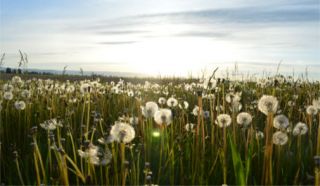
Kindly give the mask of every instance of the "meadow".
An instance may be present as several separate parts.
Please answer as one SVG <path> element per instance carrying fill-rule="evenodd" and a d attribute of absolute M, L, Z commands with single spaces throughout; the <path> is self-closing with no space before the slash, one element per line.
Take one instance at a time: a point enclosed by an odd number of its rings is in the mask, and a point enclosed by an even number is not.
<path fill-rule="evenodd" d="M 12 76 L 0 80 L 0 145 L 1 172 L 0 183 L 12 185 L 160 185 L 320 185 L 320 82 L 299 78 L 286 77 L 279 75 L 254 80 L 233 80 L 214 77 L 214 72 L 212 76 L 198 79 L 167 79 L 155 81 L 142 81 L 117 79 L 69 79 L 65 77 L 50 76 L 46 77 Z"/>

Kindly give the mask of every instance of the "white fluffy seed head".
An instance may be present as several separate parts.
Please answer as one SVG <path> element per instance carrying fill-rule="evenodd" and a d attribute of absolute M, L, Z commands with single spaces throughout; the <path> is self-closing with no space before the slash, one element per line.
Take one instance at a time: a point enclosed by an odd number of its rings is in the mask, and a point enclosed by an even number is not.
<path fill-rule="evenodd" d="M 110 133 L 110 134 L 115 141 L 122 143 L 129 143 L 133 140 L 135 136 L 135 132 L 134 128 L 130 125 L 126 123 L 120 122 L 117 121 L 112 127 Z"/>
<path fill-rule="evenodd" d="M 308 132 L 308 128 L 306 124 L 301 122 L 297 123 L 293 130 L 293 135 L 296 136 L 304 135 Z"/>
<path fill-rule="evenodd" d="M 231 125 L 231 119 L 230 115 L 226 114 L 221 114 L 217 116 L 216 124 L 221 128 L 223 128 L 227 127 Z"/>
<path fill-rule="evenodd" d="M 144 117 L 149 118 L 153 117 L 155 113 L 159 108 L 157 104 L 157 103 L 150 101 L 151 102 L 147 102 L 145 106 L 146 107 L 141 107 L 142 113 Z"/>
<path fill-rule="evenodd" d="M 172 121 L 172 113 L 170 109 L 161 109 L 157 111 L 156 112 L 154 116 L 154 119 L 157 124 L 160 125 L 170 125 Z"/>
<path fill-rule="evenodd" d="M 273 126 L 278 129 L 283 130 L 287 128 L 288 128 L 289 124 L 289 122 L 288 118 L 284 115 L 280 114 L 282 115 L 279 115 L 275 116 L 274 120 L 273 121 Z"/>
<path fill-rule="evenodd" d="M 16 101 L 14 104 L 15 108 L 18 110 L 24 110 L 26 107 L 26 103 L 23 101 Z"/>
<path fill-rule="evenodd" d="M 288 135 L 285 133 L 281 131 L 278 131 L 274 133 L 272 139 L 273 143 L 276 145 L 285 145 L 288 141 Z"/>
<path fill-rule="evenodd" d="M 252 117 L 249 113 L 245 112 L 242 112 L 238 114 L 237 117 L 237 122 L 238 124 L 244 126 L 242 127 L 246 127 L 249 126 L 252 121 Z"/>
<path fill-rule="evenodd" d="M 258 109 L 263 113 L 266 115 L 268 115 L 270 113 L 276 113 L 278 106 L 278 102 L 277 98 L 276 98 L 273 96 L 267 95 L 263 95 L 260 99 L 258 103 Z"/>
<path fill-rule="evenodd" d="M 308 106 L 306 110 L 307 114 L 312 115 L 316 115 L 318 111 L 317 107 L 313 106 L 315 105 L 312 105 Z"/>
<path fill-rule="evenodd" d="M 177 99 L 176 99 L 172 97 L 167 100 L 167 105 L 170 107 L 175 107 L 179 104 L 178 103 Z"/>

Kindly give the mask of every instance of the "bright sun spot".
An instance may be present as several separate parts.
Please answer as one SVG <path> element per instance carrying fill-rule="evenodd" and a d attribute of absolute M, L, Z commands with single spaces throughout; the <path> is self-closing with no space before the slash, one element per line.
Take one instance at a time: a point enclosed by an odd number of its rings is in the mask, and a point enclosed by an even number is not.
<path fill-rule="evenodd" d="M 156 137 L 160 137 L 160 132 L 158 131 L 153 131 L 152 134 L 152 136 L 158 138 Z"/>

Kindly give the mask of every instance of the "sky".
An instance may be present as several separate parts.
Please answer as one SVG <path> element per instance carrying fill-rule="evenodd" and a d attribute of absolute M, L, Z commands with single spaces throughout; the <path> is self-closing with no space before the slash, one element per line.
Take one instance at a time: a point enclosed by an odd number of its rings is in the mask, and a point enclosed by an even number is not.
<path fill-rule="evenodd" d="M 320 27 L 320 0 L 270 0 L 266 1 L 250 0 L 231 0 L 227 1 L 215 0 L 60 0 L 0 0 L 0 53 L 6 53 L 5 66 L 16 67 L 19 60 L 18 49 L 28 54 L 29 60 L 28 68 L 62 70 L 67 64 L 69 70 L 100 71 L 121 72 L 145 74 L 155 76 L 199 76 L 203 73 L 211 73 L 217 66 L 221 75 L 232 74 L 237 64 L 239 75 L 272 75 L 276 73 L 277 67 L 281 61 L 279 72 L 284 74 L 297 76 L 308 71 L 309 77 L 315 79 L 320 79 Z"/>

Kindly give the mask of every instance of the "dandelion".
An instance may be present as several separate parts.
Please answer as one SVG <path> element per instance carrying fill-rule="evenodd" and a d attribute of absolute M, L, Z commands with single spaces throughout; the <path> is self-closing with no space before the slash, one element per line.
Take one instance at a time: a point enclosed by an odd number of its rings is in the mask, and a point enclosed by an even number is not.
<path fill-rule="evenodd" d="M 278 131 L 274 133 L 272 139 L 273 143 L 276 145 L 285 145 L 288 141 L 288 135 L 285 133 L 281 131 Z"/>
<path fill-rule="evenodd" d="M 252 117 L 249 113 L 245 112 L 242 112 L 238 114 L 237 117 L 237 123 L 242 126 L 245 127 L 249 126 L 252 121 Z"/>
<path fill-rule="evenodd" d="M 313 106 L 319 110 L 320 110 L 320 98 L 316 99 L 314 99 L 312 103 Z"/>
<path fill-rule="evenodd" d="M 159 109 L 157 104 L 154 102 L 147 102 L 145 107 L 141 107 L 142 113 L 144 117 L 149 118 L 154 116 L 155 112 Z"/>
<path fill-rule="evenodd" d="M 129 119 L 129 123 L 132 125 L 138 125 L 139 121 L 138 117 L 130 117 Z"/>
<path fill-rule="evenodd" d="M 261 131 L 256 131 L 255 136 L 257 140 L 263 139 L 264 137 L 264 133 Z"/>
<path fill-rule="evenodd" d="M 9 92 L 10 91 L 6 91 L 5 93 L 4 91 L 3 98 L 6 100 L 12 100 L 13 99 L 13 95 L 11 91 Z"/>
<path fill-rule="evenodd" d="M 199 110 L 200 110 L 198 106 L 195 106 L 192 112 L 192 113 L 194 116 L 198 116 L 199 112 Z M 200 112 L 200 114 L 201 114 L 201 113 Z"/>
<path fill-rule="evenodd" d="M 185 128 L 185 130 L 189 132 L 193 132 L 194 130 L 194 128 L 195 124 L 191 123 L 187 123 L 184 128 Z"/>
<path fill-rule="evenodd" d="M 306 124 L 301 122 L 300 122 L 298 123 L 297 123 L 293 130 L 293 135 L 296 136 L 300 135 L 304 135 L 308 132 L 308 128 Z"/>
<path fill-rule="evenodd" d="M 110 134 L 115 141 L 122 143 L 130 143 L 135 137 L 135 132 L 134 128 L 130 125 L 126 123 L 116 121 L 114 125 L 113 125 L 111 129 Z"/>
<path fill-rule="evenodd" d="M 82 94 L 89 93 L 92 91 L 92 88 L 90 84 L 88 83 L 83 83 L 82 85 L 81 83 L 80 90 L 80 91 Z"/>
<path fill-rule="evenodd" d="M 134 96 L 134 92 L 131 90 L 127 92 L 127 93 L 129 97 L 133 97 Z"/>
<path fill-rule="evenodd" d="M 186 101 L 183 101 L 183 105 L 179 104 L 179 108 L 182 109 L 186 109 L 184 110 L 188 109 L 189 105 L 190 104 Z"/>
<path fill-rule="evenodd" d="M 23 101 L 16 101 L 14 104 L 15 108 L 18 110 L 24 110 L 26 106 L 25 102 Z"/>
<path fill-rule="evenodd" d="M 21 93 L 21 96 L 24 98 L 30 98 L 31 96 L 31 92 L 30 91 L 25 89 L 25 91 L 24 89 Z"/>
<path fill-rule="evenodd" d="M 306 110 L 307 114 L 312 115 L 316 115 L 318 111 L 318 110 L 315 106 L 311 105 L 309 106 L 308 106 Z"/>
<path fill-rule="evenodd" d="M 21 77 L 17 76 L 13 76 L 15 77 L 12 77 L 11 81 L 13 82 L 11 83 L 18 84 L 22 83 L 22 81 Z"/>
<path fill-rule="evenodd" d="M 217 116 L 217 119 L 215 123 L 221 128 L 223 128 L 227 127 L 231 125 L 231 120 L 232 122 L 230 115 L 226 114 L 221 114 Z"/>
<path fill-rule="evenodd" d="M 165 105 L 167 100 L 165 99 L 167 98 L 161 97 L 158 99 L 158 103 L 161 105 Z"/>
<path fill-rule="evenodd" d="M 157 124 L 160 125 L 167 124 L 165 125 L 170 125 L 170 124 L 172 121 L 172 113 L 170 109 L 161 109 L 157 111 L 156 112 L 154 116 L 154 119 Z"/>
<path fill-rule="evenodd" d="M 284 115 L 278 115 L 274 118 L 273 122 L 273 126 L 278 129 L 282 129 L 281 130 L 285 129 L 289 126 L 289 122 L 288 118 Z"/>
<path fill-rule="evenodd" d="M 40 125 L 43 129 L 51 131 L 49 130 L 55 130 L 57 126 L 62 127 L 62 125 L 60 121 L 56 121 L 58 120 L 54 118 L 53 119 L 47 120 L 42 123 L 40 123 Z"/>
<path fill-rule="evenodd" d="M 90 143 L 85 151 L 79 150 L 78 151 L 79 156 L 82 158 L 88 159 L 87 160 L 88 162 L 95 165 L 106 165 L 110 163 L 112 156 L 112 155 L 109 149 L 107 148 L 106 147 L 106 152 L 103 152 L 101 148 Z"/>
<path fill-rule="evenodd" d="M 170 107 L 176 107 L 178 105 L 178 101 L 174 98 L 172 97 L 167 100 L 167 105 Z"/>
<path fill-rule="evenodd" d="M 12 92 L 14 89 L 13 85 L 7 83 L 3 85 L 3 91 L 8 92 Z"/>
<path fill-rule="evenodd" d="M 270 113 L 276 113 L 278 105 L 278 101 L 277 98 L 276 98 L 272 96 L 267 95 L 263 95 L 260 99 L 258 103 L 258 109 L 263 113 L 266 115 L 268 115 Z"/>

